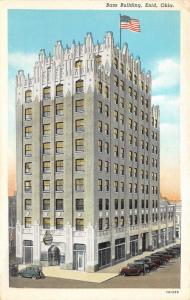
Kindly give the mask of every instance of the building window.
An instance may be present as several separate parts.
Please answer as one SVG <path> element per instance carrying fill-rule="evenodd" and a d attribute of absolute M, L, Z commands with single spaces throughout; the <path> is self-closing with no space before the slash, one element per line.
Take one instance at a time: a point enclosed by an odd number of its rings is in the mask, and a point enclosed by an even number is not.
<path fill-rule="evenodd" d="M 56 191 L 63 191 L 63 179 L 57 179 L 56 182 Z"/>
<path fill-rule="evenodd" d="M 50 171 L 50 161 L 44 161 L 43 164 L 43 173 L 49 173 Z"/>
<path fill-rule="evenodd" d="M 134 184 L 134 193 L 137 193 L 137 184 Z"/>
<path fill-rule="evenodd" d="M 30 217 L 25 217 L 25 228 L 30 228 L 32 223 L 32 218 Z"/>
<path fill-rule="evenodd" d="M 64 168 L 63 164 L 63 160 L 57 160 L 56 163 L 56 172 L 63 172 Z"/>
<path fill-rule="evenodd" d="M 105 190 L 108 191 L 109 191 L 109 180 L 106 180 L 105 183 Z"/>
<path fill-rule="evenodd" d="M 103 228 L 103 219 L 101 218 L 99 218 L 99 230 L 102 230 Z"/>
<path fill-rule="evenodd" d="M 144 199 L 141 200 L 141 206 L 143 210 L 144 208 Z"/>
<path fill-rule="evenodd" d="M 105 218 L 105 229 L 109 229 L 109 218 Z"/>
<path fill-rule="evenodd" d="M 109 87 L 107 86 L 105 86 L 105 94 L 106 98 L 109 98 Z"/>
<path fill-rule="evenodd" d="M 115 199 L 115 210 L 118 210 L 118 199 Z"/>
<path fill-rule="evenodd" d="M 32 108 L 29 108 L 25 109 L 25 120 L 31 120 L 32 118 Z"/>
<path fill-rule="evenodd" d="M 133 106 L 131 102 L 129 102 L 129 112 L 132 113 L 133 111 Z"/>
<path fill-rule="evenodd" d="M 84 179 L 82 178 L 80 179 L 75 179 L 75 191 L 80 192 L 84 192 Z"/>
<path fill-rule="evenodd" d="M 142 224 L 144 224 L 144 214 L 142 214 L 141 219 Z"/>
<path fill-rule="evenodd" d="M 32 200 L 30 199 L 25 199 L 25 210 L 32 210 Z"/>
<path fill-rule="evenodd" d="M 32 172 L 32 163 L 31 162 L 27 162 L 26 164 L 25 162 L 25 173 L 27 174 L 31 174 Z"/>
<path fill-rule="evenodd" d="M 31 90 L 27 90 L 25 93 L 25 102 L 31 102 L 32 100 L 32 91 Z"/>
<path fill-rule="evenodd" d="M 78 171 L 84 171 L 84 159 L 76 159 L 75 162 L 75 170 Z"/>
<path fill-rule="evenodd" d="M 120 149 L 121 153 L 120 151 L 121 155 L 121 158 L 124 158 L 124 148 L 122 148 Z"/>
<path fill-rule="evenodd" d="M 114 116 L 114 121 L 117 122 L 118 122 L 118 111 L 115 111 L 113 112 Z"/>
<path fill-rule="evenodd" d="M 99 211 L 102 211 L 103 207 L 103 200 L 101 199 L 100 198 L 98 203 L 100 204 L 98 205 Z"/>
<path fill-rule="evenodd" d="M 121 73 L 124 74 L 124 64 L 122 63 L 121 62 L 120 67 Z"/>
<path fill-rule="evenodd" d="M 131 81 L 132 81 L 132 73 L 130 69 L 128 72 L 128 80 Z"/>
<path fill-rule="evenodd" d="M 105 153 L 108 154 L 109 154 L 109 143 L 105 142 L 104 146 L 105 150 Z"/>
<path fill-rule="evenodd" d="M 136 215 L 134 216 L 135 218 L 134 224 L 137 225 L 138 223 L 138 216 Z"/>
<path fill-rule="evenodd" d="M 133 159 L 133 155 L 132 151 L 129 151 L 129 160 L 132 161 Z"/>
<path fill-rule="evenodd" d="M 102 102 L 100 101 L 98 101 L 98 112 L 101 113 L 102 113 Z"/>
<path fill-rule="evenodd" d="M 128 93 L 131 97 L 132 95 L 132 87 L 128 87 Z"/>
<path fill-rule="evenodd" d="M 102 179 L 98 179 L 98 191 L 102 191 L 103 187 L 102 183 Z"/>
<path fill-rule="evenodd" d="M 123 141 L 124 141 L 124 131 L 120 131 L 120 140 Z"/>
<path fill-rule="evenodd" d="M 145 90 L 147 94 L 149 91 L 148 86 L 147 84 Z"/>
<path fill-rule="evenodd" d="M 113 135 L 114 139 L 118 139 L 118 136 L 119 132 L 117 128 L 114 128 L 114 130 Z"/>
<path fill-rule="evenodd" d="M 136 93 L 138 92 L 134 90 L 134 96 L 135 100 L 137 100 L 138 94 Z"/>
<path fill-rule="evenodd" d="M 148 200 L 146 200 L 146 207 L 147 209 L 149 205 L 148 204 Z"/>
<path fill-rule="evenodd" d="M 49 211 L 50 209 L 50 199 L 43 199 L 43 210 L 45 211 Z"/>
<path fill-rule="evenodd" d="M 98 151 L 101 152 L 102 152 L 102 140 L 98 140 Z"/>
<path fill-rule="evenodd" d="M 84 110 L 84 99 L 79 99 L 81 100 L 76 100 L 75 103 L 75 111 L 78 112 L 83 112 Z"/>
<path fill-rule="evenodd" d="M 64 209 L 63 203 L 63 199 L 56 199 L 56 211 L 63 211 Z"/>
<path fill-rule="evenodd" d="M 77 218 L 76 221 L 76 230 L 79 231 L 83 231 L 84 229 L 84 219 L 81 219 Z"/>
<path fill-rule="evenodd" d="M 137 122 L 134 121 L 133 126 L 134 124 L 134 130 L 137 131 Z"/>
<path fill-rule="evenodd" d="M 144 90 L 144 84 L 142 80 L 141 83 L 141 89 Z"/>
<path fill-rule="evenodd" d="M 132 167 L 129 167 L 128 171 L 129 169 L 129 176 L 132 177 Z"/>
<path fill-rule="evenodd" d="M 130 225 L 133 225 L 133 217 L 134 216 L 130 215 Z"/>
<path fill-rule="evenodd" d="M 75 208 L 76 206 L 76 211 L 84 211 L 84 199 L 80 198 L 81 199 L 76 199 L 75 204 L 76 204 Z"/>
<path fill-rule="evenodd" d="M 46 99 L 50 99 L 51 95 L 50 94 L 51 90 L 50 92 L 50 87 L 45 87 L 43 90 L 43 98 Z"/>
<path fill-rule="evenodd" d="M 56 124 L 56 134 L 63 134 L 63 129 L 64 123 L 63 122 L 59 122 L 57 123 Z"/>
<path fill-rule="evenodd" d="M 26 181 L 24 182 L 25 186 L 25 192 L 31 192 L 32 190 L 32 185 L 31 181 Z"/>
<path fill-rule="evenodd" d="M 79 60 L 75 62 L 75 68 L 81 68 L 82 66 L 82 62 L 83 64 L 82 60 Z"/>
<path fill-rule="evenodd" d="M 129 193 L 132 193 L 132 183 L 129 183 Z"/>
<path fill-rule="evenodd" d="M 28 138 L 32 137 L 32 127 L 30 126 L 26 127 L 25 128 L 25 137 Z"/>
<path fill-rule="evenodd" d="M 134 83 L 137 84 L 137 75 L 135 73 L 134 78 Z"/>
<path fill-rule="evenodd" d="M 50 229 L 50 218 L 43 218 L 43 229 Z"/>
<path fill-rule="evenodd" d="M 114 224 L 116 229 L 118 226 L 118 217 L 115 217 L 114 220 Z"/>
<path fill-rule="evenodd" d="M 129 199 L 129 209 L 132 209 L 132 199 Z"/>
<path fill-rule="evenodd" d="M 137 168 L 134 168 L 134 177 L 137 178 Z"/>
<path fill-rule="evenodd" d="M 118 174 L 118 164 L 114 163 L 113 168 L 114 166 L 114 174 Z"/>
<path fill-rule="evenodd" d="M 99 159 L 98 162 L 98 171 L 102 171 L 103 167 L 103 163 L 102 160 Z"/>
<path fill-rule="evenodd" d="M 114 191 L 117 192 L 118 192 L 118 181 L 114 181 Z"/>
<path fill-rule="evenodd" d="M 114 93 L 114 101 L 117 106 L 118 103 L 119 97 L 117 93 Z"/>
<path fill-rule="evenodd" d="M 114 81 L 116 87 L 118 87 L 119 83 L 118 76 L 114 75 L 113 77 Z M 117 102 L 117 104 L 118 104 L 118 103 Z"/>
<path fill-rule="evenodd" d="M 105 210 L 108 211 L 109 209 L 109 199 L 105 199 Z"/>
<path fill-rule="evenodd" d="M 56 144 L 56 153 L 58 154 L 62 154 L 63 152 L 63 144 L 64 146 L 63 141 L 57 141 Z M 50 147 L 50 142 L 49 145 Z"/>
<path fill-rule="evenodd" d="M 97 124 L 97 126 L 98 132 L 102 133 L 102 121 L 99 120 Z"/>
<path fill-rule="evenodd" d="M 114 57 L 113 64 L 116 70 L 117 68 L 118 70 L 118 60 L 119 59 L 115 58 Z"/>
<path fill-rule="evenodd" d="M 124 208 L 124 199 L 121 199 L 121 210 L 125 209 Z"/>
<path fill-rule="evenodd" d="M 109 135 L 109 126 L 106 122 L 105 127 L 105 134 L 108 135 Z"/>
<path fill-rule="evenodd" d="M 79 80 L 77 81 L 76 82 L 76 93 L 83 93 L 84 91 L 84 81 L 83 80 Z"/>
<path fill-rule="evenodd" d="M 63 96 L 63 84 L 58 84 L 56 87 L 56 96 L 58 97 L 59 95 L 59 97 Z"/>
<path fill-rule="evenodd" d="M 105 105 L 105 116 L 108 117 L 109 115 L 109 109 L 108 105 Z"/>
<path fill-rule="evenodd" d="M 124 91 L 124 81 L 122 80 L 120 80 L 120 86 L 123 91 Z"/>
<path fill-rule="evenodd" d="M 144 194 L 144 186 L 145 185 L 141 184 L 141 193 Z"/>
<path fill-rule="evenodd" d="M 124 192 L 124 182 L 121 182 L 121 192 Z"/>
<path fill-rule="evenodd" d="M 75 150 L 78 151 L 84 151 L 84 139 L 76 139 L 75 142 Z"/>
<path fill-rule="evenodd" d="M 105 161 L 105 172 L 108 173 L 109 171 L 109 162 L 107 161 Z"/>
<path fill-rule="evenodd" d="M 43 117 L 50 117 L 50 105 L 45 105 L 47 106 L 43 106 Z"/>
<path fill-rule="evenodd" d="M 134 152 L 134 162 L 137 162 L 138 161 L 137 152 Z"/>
<path fill-rule="evenodd" d="M 56 229 L 63 229 L 63 218 L 56 218 Z"/>
<path fill-rule="evenodd" d="M 62 116 L 63 114 L 63 103 L 60 103 L 56 104 L 56 115 Z"/>
<path fill-rule="evenodd" d="M 146 108 L 148 108 L 148 100 L 146 98 L 145 103 Z"/>
<path fill-rule="evenodd" d="M 101 59 L 102 59 L 101 55 L 97 55 L 95 58 L 96 64 L 99 66 L 101 63 Z"/>
<path fill-rule="evenodd" d="M 124 175 L 124 165 L 120 165 L 120 171 L 121 175 Z"/>
<path fill-rule="evenodd" d="M 132 119 L 129 119 L 128 122 L 129 124 L 129 128 L 132 129 Z"/>
<path fill-rule="evenodd" d="M 75 121 L 75 128 L 76 132 L 83 132 L 84 130 L 84 119 L 79 119 Z"/>
<path fill-rule="evenodd" d="M 124 115 L 122 114 L 120 114 L 120 122 L 123 126 L 124 124 Z"/>
<path fill-rule="evenodd" d="M 124 227 L 124 222 L 125 224 L 124 220 L 124 216 L 121 216 L 121 227 Z"/>
<path fill-rule="evenodd" d="M 47 143 L 43 143 L 43 154 L 50 154 L 51 146 L 50 148 L 50 143 L 49 142 Z"/>
<path fill-rule="evenodd" d="M 102 93 L 102 82 L 98 82 L 98 91 L 101 95 Z"/>
<path fill-rule="evenodd" d="M 120 99 L 120 104 L 121 108 L 124 108 L 124 98 L 122 96 Z"/>
<path fill-rule="evenodd" d="M 45 192 L 49 192 L 50 190 L 50 180 L 43 180 L 43 191 Z"/>
<path fill-rule="evenodd" d="M 43 127 L 43 135 L 47 135 L 46 136 L 50 135 L 50 124 L 44 124 Z"/>
<path fill-rule="evenodd" d="M 31 156 L 32 154 L 32 145 L 30 144 L 26 144 L 25 147 L 25 156 Z"/>

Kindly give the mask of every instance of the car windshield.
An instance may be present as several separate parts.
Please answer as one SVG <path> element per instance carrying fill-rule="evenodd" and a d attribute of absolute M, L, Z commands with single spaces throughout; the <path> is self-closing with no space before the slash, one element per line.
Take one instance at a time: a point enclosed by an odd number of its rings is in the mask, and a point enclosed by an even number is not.
<path fill-rule="evenodd" d="M 128 267 L 130 269 L 136 268 L 136 265 L 132 264 L 129 264 Z"/>

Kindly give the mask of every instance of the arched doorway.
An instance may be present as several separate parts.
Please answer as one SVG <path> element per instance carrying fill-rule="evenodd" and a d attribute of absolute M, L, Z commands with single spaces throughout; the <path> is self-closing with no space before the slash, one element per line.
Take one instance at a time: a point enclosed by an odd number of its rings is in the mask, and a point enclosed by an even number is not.
<path fill-rule="evenodd" d="M 59 265 L 60 263 L 60 252 L 59 248 L 54 245 L 52 245 L 48 250 L 48 265 L 52 266 Z"/>

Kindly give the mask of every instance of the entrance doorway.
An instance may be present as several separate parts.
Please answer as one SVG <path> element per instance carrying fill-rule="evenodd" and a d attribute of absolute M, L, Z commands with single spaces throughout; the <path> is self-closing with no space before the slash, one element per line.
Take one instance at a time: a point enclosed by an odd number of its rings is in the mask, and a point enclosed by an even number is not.
<path fill-rule="evenodd" d="M 138 253 L 138 235 L 134 235 L 136 236 L 131 236 L 130 239 L 130 255 L 132 256 L 136 256 Z"/>
<path fill-rule="evenodd" d="M 85 269 L 85 250 L 86 248 L 84 244 L 74 244 L 74 261 L 73 268 L 76 270 L 80 271 L 84 271 Z"/>
<path fill-rule="evenodd" d="M 23 243 L 23 261 L 24 259 L 23 263 L 25 264 L 29 264 L 33 263 L 33 241 L 31 240 L 24 240 Z"/>
<path fill-rule="evenodd" d="M 142 252 L 146 251 L 147 249 L 146 244 L 148 243 L 146 242 L 147 238 L 146 240 L 147 233 L 143 233 L 142 236 Z"/>
<path fill-rule="evenodd" d="M 59 265 L 60 263 L 60 252 L 59 248 L 54 245 L 52 245 L 48 250 L 48 265 L 52 266 Z"/>

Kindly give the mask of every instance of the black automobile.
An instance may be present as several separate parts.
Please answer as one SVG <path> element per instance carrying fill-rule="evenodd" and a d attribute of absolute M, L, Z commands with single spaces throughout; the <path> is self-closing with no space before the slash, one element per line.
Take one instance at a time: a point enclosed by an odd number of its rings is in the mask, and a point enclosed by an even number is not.
<path fill-rule="evenodd" d="M 134 263 L 137 264 L 141 264 L 143 266 L 145 273 L 149 273 L 150 272 L 152 268 L 150 267 L 152 267 L 151 263 L 147 262 L 143 259 L 138 259 L 140 260 L 135 260 Z"/>
<path fill-rule="evenodd" d="M 166 249 L 166 252 L 170 254 L 170 256 L 171 254 L 173 258 L 177 258 L 179 256 L 178 253 L 173 250 L 169 249 Z"/>
<path fill-rule="evenodd" d="M 159 267 L 159 264 L 155 261 L 151 260 L 151 258 L 145 258 L 147 257 L 143 258 L 143 261 L 147 264 L 149 265 L 150 271 L 155 270 Z"/>
<path fill-rule="evenodd" d="M 18 274 L 18 265 L 16 264 L 13 264 L 9 265 L 9 275 L 12 276 L 17 276 Z"/>
<path fill-rule="evenodd" d="M 147 259 L 151 260 L 151 262 L 155 263 L 157 266 L 157 268 L 160 267 L 160 266 L 162 263 L 160 258 L 151 256 L 146 256 L 145 259 Z"/>
<path fill-rule="evenodd" d="M 150 256 L 156 258 L 160 260 L 160 264 L 162 265 L 166 265 L 168 261 L 166 258 L 160 255 L 156 254 L 153 254 Z"/>

